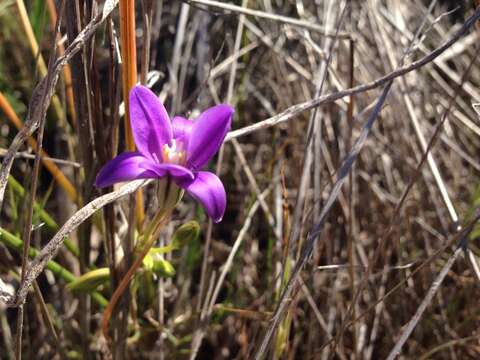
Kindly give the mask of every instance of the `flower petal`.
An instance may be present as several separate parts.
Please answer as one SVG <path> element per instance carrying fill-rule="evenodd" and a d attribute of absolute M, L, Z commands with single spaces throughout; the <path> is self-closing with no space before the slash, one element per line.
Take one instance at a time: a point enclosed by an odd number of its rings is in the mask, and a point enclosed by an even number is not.
<path fill-rule="evenodd" d="M 167 163 L 161 163 L 161 164 L 149 162 L 150 163 L 146 163 L 139 165 L 145 169 L 156 173 L 157 177 L 163 177 L 168 173 L 173 177 L 179 179 L 179 181 L 190 181 L 195 178 L 194 174 L 188 169 L 183 166 L 175 164 Z"/>
<path fill-rule="evenodd" d="M 202 168 L 219 149 L 226 135 L 230 128 L 232 116 L 234 111 L 232 107 L 222 104 L 210 108 L 203 112 L 194 123 L 192 129 L 187 150 L 187 166 L 196 169 Z"/>
<path fill-rule="evenodd" d="M 130 93 L 130 119 L 135 143 L 139 151 L 145 156 L 153 159 L 152 153 L 160 157 L 163 145 L 166 144 L 170 145 L 172 137 L 172 128 L 167 111 L 156 95 L 149 89 L 143 86 L 135 86 Z"/>
<path fill-rule="evenodd" d="M 183 182 L 176 181 L 177 185 L 187 191 L 193 198 L 201 203 L 208 215 L 216 224 L 222 220 L 226 206 L 226 194 L 225 189 L 220 179 L 214 174 L 210 172 L 201 171 L 195 174 L 195 178 L 193 181 Z"/>
<path fill-rule="evenodd" d="M 99 172 L 96 178 L 95 185 L 96 187 L 101 188 L 109 186 L 115 183 L 139 179 L 154 178 L 158 177 L 156 173 L 145 168 L 144 165 L 152 162 L 150 159 L 145 157 L 138 152 L 127 152 L 119 155 L 105 164 Z"/>
<path fill-rule="evenodd" d="M 188 140 L 189 137 L 194 123 L 191 121 L 179 116 L 175 116 L 172 120 L 173 134 L 173 138 L 184 142 L 185 146 L 185 140 Z"/>

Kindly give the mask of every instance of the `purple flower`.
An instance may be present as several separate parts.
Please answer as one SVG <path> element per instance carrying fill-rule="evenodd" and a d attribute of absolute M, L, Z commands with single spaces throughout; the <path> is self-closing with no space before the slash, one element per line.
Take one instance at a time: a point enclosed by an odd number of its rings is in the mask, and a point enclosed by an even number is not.
<path fill-rule="evenodd" d="M 202 204 L 209 216 L 216 222 L 220 222 L 225 212 L 226 202 L 226 195 L 224 187 L 219 178 L 213 173 L 201 170 L 218 150 L 230 128 L 233 112 L 233 108 L 227 105 L 218 105 L 205 110 L 194 122 L 178 116 L 170 121 L 167 111 L 154 93 L 144 86 L 135 86 L 130 93 L 130 115 L 133 134 L 138 151 L 122 153 L 110 161 L 102 168 L 97 176 L 95 185 L 100 188 L 109 186 L 115 183 L 140 179 L 170 177 L 178 187 L 183 189 Z"/>

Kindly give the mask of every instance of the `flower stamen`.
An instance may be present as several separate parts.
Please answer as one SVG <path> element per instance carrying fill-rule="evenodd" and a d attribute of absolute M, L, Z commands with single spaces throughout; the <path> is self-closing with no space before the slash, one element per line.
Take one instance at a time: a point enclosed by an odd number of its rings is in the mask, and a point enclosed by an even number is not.
<path fill-rule="evenodd" d="M 164 163 L 169 163 L 173 164 L 184 165 L 186 159 L 185 152 L 183 149 L 183 144 L 180 142 L 177 143 L 175 139 L 172 140 L 172 145 L 165 144 L 162 149 L 162 158 Z"/>

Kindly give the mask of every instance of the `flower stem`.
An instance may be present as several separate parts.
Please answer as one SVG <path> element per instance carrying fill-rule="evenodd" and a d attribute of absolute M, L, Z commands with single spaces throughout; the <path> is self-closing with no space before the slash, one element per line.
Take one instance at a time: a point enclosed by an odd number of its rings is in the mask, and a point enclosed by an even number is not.
<path fill-rule="evenodd" d="M 118 301 L 128 286 L 133 276 L 142 263 L 143 260 L 148 253 L 163 227 L 167 222 L 171 213 L 171 209 L 161 209 L 148 226 L 145 232 L 143 247 L 139 255 L 126 273 L 113 293 L 109 303 L 103 314 L 102 325 L 103 336 L 109 341 L 108 330 L 109 321 L 113 311 Z"/>

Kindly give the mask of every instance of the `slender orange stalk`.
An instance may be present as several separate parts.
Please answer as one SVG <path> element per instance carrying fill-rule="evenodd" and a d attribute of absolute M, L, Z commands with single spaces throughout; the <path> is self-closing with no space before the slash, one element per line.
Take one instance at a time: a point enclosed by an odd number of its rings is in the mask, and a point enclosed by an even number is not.
<path fill-rule="evenodd" d="M 125 107 L 125 127 L 127 150 L 130 151 L 135 151 L 135 145 L 130 124 L 129 111 L 129 91 L 136 84 L 137 80 L 136 44 L 135 37 L 135 4 L 134 0 L 120 0 L 120 31 L 122 55 L 123 92 Z"/>
<path fill-rule="evenodd" d="M 77 198 L 77 193 L 75 188 L 72 184 L 66 177 L 61 170 L 57 167 L 55 163 L 48 159 L 48 155 L 45 151 L 41 150 L 41 159 L 44 165 L 54 178 L 66 192 L 70 199 L 75 202 Z M 9 120 L 13 123 L 15 127 L 19 130 L 23 127 L 23 123 L 18 117 L 8 101 L 0 91 L 0 107 L 3 111 Z M 29 137 L 27 140 L 30 147 L 34 150 L 37 148 L 36 141 L 33 137 Z"/>
<path fill-rule="evenodd" d="M 120 31 L 122 58 L 122 77 L 123 93 L 125 108 L 124 124 L 125 128 L 126 145 L 128 151 L 135 151 L 135 146 L 132 131 L 130 124 L 129 111 L 129 92 L 132 87 L 136 85 L 137 79 L 136 43 L 135 36 L 135 0 L 120 0 Z M 137 195 L 136 209 L 137 223 L 142 225 L 144 216 L 142 193 L 139 191 Z"/>

